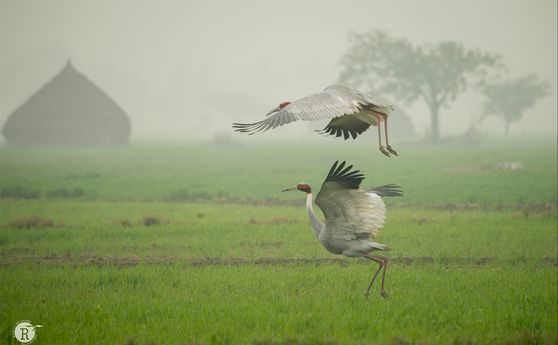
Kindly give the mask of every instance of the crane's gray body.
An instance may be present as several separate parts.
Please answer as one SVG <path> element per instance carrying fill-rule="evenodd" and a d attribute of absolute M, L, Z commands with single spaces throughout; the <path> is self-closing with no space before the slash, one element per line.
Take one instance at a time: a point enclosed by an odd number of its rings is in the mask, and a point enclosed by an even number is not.
<path fill-rule="evenodd" d="M 340 221 L 344 223 L 344 220 L 334 220 L 330 217 L 326 217 L 326 221 L 330 218 L 327 224 L 322 223 L 315 214 L 313 208 L 313 197 L 311 193 L 307 195 L 307 204 L 306 206 L 311 223 L 317 238 L 328 251 L 334 254 L 342 255 L 350 257 L 359 257 L 370 253 L 375 250 L 389 250 L 385 245 L 374 242 L 372 233 L 382 226 L 384 222 L 365 225 L 361 224 L 360 231 L 350 224 L 339 225 Z M 369 193 L 371 199 L 375 199 L 374 212 L 375 217 L 385 214 L 385 208 L 381 197 L 373 193 Z M 385 219 L 382 215 L 380 219 Z"/>
<path fill-rule="evenodd" d="M 313 209 L 313 197 L 310 188 L 307 193 L 306 207 L 312 226 L 317 237 L 324 247 L 331 253 L 353 257 L 364 256 L 375 250 L 390 250 L 386 245 L 375 242 L 375 238 L 378 231 L 385 224 L 385 204 L 381 196 L 398 196 L 402 195 L 397 186 L 389 185 L 378 187 L 368 192 L 361 189 L 360 184 L 364 177 L 359 171 L 351 171 L 352 166 L 345 167 L 345 161 L 339 165 L 337 161 L 331 169 L 315 201 L 324 214 L 326 222 L 324 223 L 318 218 Z"/>

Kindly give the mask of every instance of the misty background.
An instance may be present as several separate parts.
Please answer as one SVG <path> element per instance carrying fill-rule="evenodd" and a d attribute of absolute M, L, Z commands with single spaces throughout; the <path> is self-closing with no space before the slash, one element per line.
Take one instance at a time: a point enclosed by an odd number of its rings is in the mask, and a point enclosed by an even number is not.
<path fill-rule="evenodd" d="M 477 49 L 501 56 L 511 78 L 532 74 L 550 83 L 550 94 L 539 101 L 510 127 L 510 136 L 556 136 L 557 126 L 556 90 L 557 60 L 557 5 L 555 0 L 446 1 L 442 0 L 410 1 L 253 1 L 247 0 L 233 1 L 2 1 L 0 7 L 0 125 L 4 125 L 9 115 L 35 92 L 62 70 L 69 58 L 77 69 L 102 89 L 123 108 L 132 121 L 132 139 L 207 139 L 226 132 L 240 140 L 253 139 L 232 132 L 231 122 L 256 122 L 282 101 L 291 101 L 321 90 L 339 79 L 341 58 L 349 47 L 348 34 L 380 30 L 418 45 L 449 40 L 461 43 L 468 49 Z M 482 102 L 479 95 L 468 91 L 440 115 L 441 136 L 460 135 L 469 128 L 473 117 L 480 115 Z M 422 101 L 401 107 L 396 101 L 393 105 L 406 111 L 418 134 L 424 134 L 430 126 L 430 113 Z M 297 123 L 265 134 L 277 138 L 284 135 L 320 137 L 307 130 L 322 126 Z M 484 133 L 503 136 L 503 124 L 497 117 L 483 120 L 480 130 Z"/>

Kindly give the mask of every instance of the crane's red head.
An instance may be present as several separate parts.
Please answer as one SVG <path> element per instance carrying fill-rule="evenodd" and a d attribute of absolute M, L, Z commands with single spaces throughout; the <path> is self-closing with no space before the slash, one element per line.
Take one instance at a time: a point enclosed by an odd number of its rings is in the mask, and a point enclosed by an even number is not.
<path fill-rule="evenodd" d="M 288 191 L 298 190 L 307 193 L 308 194 L 312 193 L 311 188 L 307 183 L 300 183 L 296 185 L 296 186 L 282 190 L 283 192 Z"/>
<path fill-rule="evenodd" d="M 279 109 L 281 109 L 285 107 L 291 103 L 292 102 L 284 101 L 279 104 Z"/>
<path fill-rule="evenodd" d="M 269 115 L 279 111 L 291 103 L 287 101 L 283 101 L 285 102 L 281 102 L 279 105 L 269 112 L 266 114 Z"/>
<path fill-rule="evenodd" d="M 311 193 L 311 188 L 308 184 L 304 183 L 300 183 L 296 185 L 297 190 L 305 192 L 308 194 Z"/>

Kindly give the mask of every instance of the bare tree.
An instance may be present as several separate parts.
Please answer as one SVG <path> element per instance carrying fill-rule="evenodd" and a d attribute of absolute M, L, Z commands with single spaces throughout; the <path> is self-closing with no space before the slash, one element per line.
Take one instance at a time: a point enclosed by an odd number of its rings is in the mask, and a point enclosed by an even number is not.
<path fill-rule="evenodd" d="M 510 124 L 521 119 L 526 110 L 533 107 L 539 99 L 544 97 L 550 93 L 550 85 L 545 81 L 541 80 L 533 75 L 529 75 L 515 79 L 509 79 L 501 82 L 487 83 L 481 88 L 487 99 L 483 108 L 483 118 L 492 115 L 499 117 L 504 121 L 505 129 L 505 136 L 508 136 Z"/>
<path fill-rule="evenodd" d="M 431 140 L 436 141 L 440 138 L 439 127 L 439 117 L 441 109 L 450 105 L 468 86 L 480 84 L 492 69 L 501 67 L 499 56 L 489 54 L 476 50 L 465 49 L 461 43 L 447 41 L 436 44 L 427 44 L 423 46 L 414 46 L 408 41 L 404 39 L 397 39 L 382 31 L 373 31 L 364 33 L 353 33 L 349 35 L 350 47 L 341 60 L 340 81 L 355 87 L 365 85 L 372 91 L 379 94 L 393 96 L 399 103 L 411 103 L 419 99 L 426 103 L 431 113 Z"/>

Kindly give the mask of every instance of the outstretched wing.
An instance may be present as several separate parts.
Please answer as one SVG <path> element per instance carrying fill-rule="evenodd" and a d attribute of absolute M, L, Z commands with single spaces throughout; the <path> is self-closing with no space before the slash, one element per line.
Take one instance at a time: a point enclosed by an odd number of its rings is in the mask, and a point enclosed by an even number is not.
<path fill-rule="evenodd" d="M 325 133 L 332 134 L 343 133 L 347 139 L 350 133 L 354 138 L 368 128 L 371 125 L 364 122 L 357 116 L 350 116 L 353 121 L 346 121 L 349 115 L 353 115 L 362 113 L 367 109 L 373 106 L 385 107 L 389 112 L 392 108 L 390 106 L 377 102 L 372 98 L 356 90 L 337 85 L 333 85 L 328 87 L 321 92 L 303 98 L 293 102 L 259 122 L 248 124 L 233 123 L 233 127 L 236 131 L 251 134 L 269 130 L 298 120 L 309 121 L 345 118 L 345 120 L 339 121 L 334 132 L 324 129 Z M 336 130 L 340 127 L 340 133 Z"/>
<path fill-rule="evenodd" d="M 380 195 L 360 189 L 360 184 L 364 177 L 358 170 L 351 171 L 352 165 L 345 167 L 345 161 L 338 165 L 338 160 L 330 170 L 315 201 L 322 211 L 326 219 L 326 237 L 351 240 L 356 239 L 374 239 L 378 230 L 385 224 L 385 205 Z"/>

